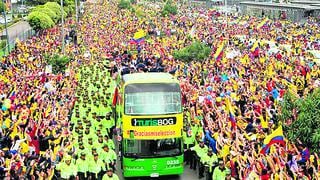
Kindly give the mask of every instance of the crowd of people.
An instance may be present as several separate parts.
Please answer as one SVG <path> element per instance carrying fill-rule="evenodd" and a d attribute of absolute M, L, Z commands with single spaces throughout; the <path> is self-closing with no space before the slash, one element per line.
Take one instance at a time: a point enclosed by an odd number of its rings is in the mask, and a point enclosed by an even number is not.
<path fill-rule="evenodd" d="M 269 20 L 260 25 L 263 20 L 258 18 L 231 14 L 227 16 L 220 12 L 188 4 L 178 4 L 179 13 L 175 16 L 161 17 L 161 3 L 146 3 L 141 6 L 135 5 L 145 13 L 138 16 L 135 12 L 118 8 L 116 1 L 101 2 L 87 5 L 85 13 L 76 27 L 78 41 L 74 45 L 71 41 L 66 47 L 66 54 L 73 59 L 68 66 L 67 73 L 53 74 L 46 72 L 46 56 L 60 53 L 61 47 L 59 26 L 48 30 L 42 34 L 22 42 L 18 42 L 15 48 L 7 57 L 3 57 L 0 64 L 0 115 L 1 127 L 0 178 L 17 179 L 68 179 L 73 178 L 88 179 L 116 179 L 115 168 L 115 147 L 112 140 L 114 121 L 111 115 L 111 104 L 114 82 L 106 68 L 106 58 L 110 63 L 111 73 L 152 72 L 162 71 L 172 73 L 180 80 L 183 97 L 185 115 L 184 138 L 186 163 L 193 169 L 199 168 L 199 178 L 203 178 L 206 166 L 209 178 L 216 179 L 228 178 L 243 179 L 317 179 L 320 175 L 320 160 L 317 153 L 309 152 L 306 144 L 295 144 L 287 142 L 285 146 L 276 144 L 271 147 L 269 153 L 263 154 L 259 152 L 265 137 L 282 124 L 279 120 L 279 104 L 287 90 L 298 97 L 302 97 L 319 87 L 320 71 L 318 66 L 313 60 L 312 51 L 319 51 L 319 24 L 310 18 L 305 24 L 274 20 Z M 212 48 L 212 55 L 206 61 L 195 61 L 187 63 L 173 58 L 173 52 L 190 44 L 195 40 L 199 40 Z M 148 33 L 144 41 L 138 44 L 132 40 L 133 34 L 141 29 Z M 230 121 L 227 106 L 233 107 L 235 123 Z M 75 23 L 71 20 L 66 23 L 66 29 Z M 285 123 L 296 120 L 294 116 Z M 218 58 L 214 55 L 221 49 Z"/>

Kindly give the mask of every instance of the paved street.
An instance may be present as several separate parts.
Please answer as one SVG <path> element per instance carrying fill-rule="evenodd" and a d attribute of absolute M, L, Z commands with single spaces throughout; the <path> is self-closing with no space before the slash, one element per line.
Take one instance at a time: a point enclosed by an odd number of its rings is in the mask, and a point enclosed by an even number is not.
<path fill-rule="evenodd" d="M 14 40 L 22 33 L 31 29 L 31 28 L 27 21 L 21 21 L 8 28 L 9 39 L 10 41 Z M 5 28 L 2 33 L 2 35 L 5 35 L 6 33 Z"/>

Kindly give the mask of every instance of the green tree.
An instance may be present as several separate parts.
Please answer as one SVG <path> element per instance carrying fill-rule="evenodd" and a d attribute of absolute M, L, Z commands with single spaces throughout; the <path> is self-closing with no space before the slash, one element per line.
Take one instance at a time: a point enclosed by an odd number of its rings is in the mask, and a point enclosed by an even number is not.
<path fill-rule="evenodd" d="M 118 8 L 123 9 L 131 9 L 131 7 L 132 9 L 131 4 L 129 0 L 120 0 L 118 4 Z"/>
<path fill-rule="evenodd" d="M 45 58 L 48 64 L 52 66 L 52 72 L 55 74 L 57 74 L 61 72 L 62 73 L 64 73 L 66 68 L 67 68 L 67 64 L 70 62 L 70 58 L 67 56 L 61 56 L 56 54 L 56 55 L 51 56 L 45 55 Z"/>
<path fill-rule="evenodd" d="M 208 58 L 211 52 L 211 48 L 206 45 L 205 44 L 198 41 L 194 41 L 190 45 L 179 50 L 175 50 L 173 54 L 174 58 L 180 60 L 187 62 L 194 61 L 202 61 Z"/>
<path fill-rule="evenodd" d="M 285 135 L 290 141 L 295 142 L 299 139 L 303 143 L 309 147 L 312 151 L 316 152 L 320 152 L 320 89 L 316 89 L 314 92 L 303 98 L 297 98 L 290 94 L 286 94 L 282 103 L 281 102 L 281 107 L 280 120 L 285 121 L 290 118 L 293 122 L 290 124 L 284 126 Z M 293 115 L 294 114 L 293 109 L 297 109 L 297 116 L 295 119 Z"/>
<path fill-rule="evenodd" d="M 47 2 L 44 6 L 50 9 L 57 15 L 58 19 L 59 20 L 60 20 L 62 15 L 61 12 L 61 6 L 56 2 Z M 68 16 L 67 15 L 67 14 L 64 10 L 63 13 L 64 17 Z"/>
<path fill-rule="evenodd" d="M 3 13 L 6 9 L 6 7 L 3 1 L 0 1 L 0 12 Z"/>
<path fill-rule="evenodd" d="M 32 11 L 33 12 L 39 12 L 47 14 L 53 21 L 55 23 L 57 23 L 60 17 L 58 17 L 56 13 L 51 9 L 46 6 L 42 5 L 38 5 L 40 6 L 36 6 Z"/>
<path fill-rule="evenodd" d="M 30 25 L 34 30 L 38 31 L 49 28 L 53 27 L 55 23 L 53 21 L 48 15 L 42 12 L 36 11 L 35 12 L 31 12 L 28 16 L 27 19 Z"/>
<path fill-rule="evenodd" d="M 161 12 L 162 17 L 163 16 L 167 16 L 171 14 L 173 15 L 177 14 L 178 10 L 177 11 L 177 6 L 170 0 L 168 0 L 164 6 Z"/>

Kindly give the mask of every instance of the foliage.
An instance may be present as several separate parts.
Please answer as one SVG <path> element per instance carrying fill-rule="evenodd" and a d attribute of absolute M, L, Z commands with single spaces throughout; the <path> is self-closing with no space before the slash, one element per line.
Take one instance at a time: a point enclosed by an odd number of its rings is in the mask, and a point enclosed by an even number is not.
<path fill-rule="evenodd" d="M 161 13 L 163 17 L 164 16 L 173 15 L 177 14 L 178 10 L 177 11 L 177 6 L 170 0 L 168 0 L 164 6 Z"/>
<path fill-rule="evenodd" d="M 118 4 L 118 8 L 123 9 L 131 9 L 131 4 L 129 0 L 120 0 Z"/>
<path fill-rule="evenodd" d="M 281 105 L 281 113 L 279 115 L 279 119 L 284 122 L 288 120 L 293 118 L 293 113 L 292 113 L 295 107 L 296 107 L 296 103 L 297 99 L 294 95 L 289 92 L 287 92 L 284 96 Z"/>
<path fill-rule="evenodd" d="M 281 105 L 281 114 L 280 119 L 285 120 L 285 118 L 290 118 L 293 109 L 295 108 L 298 110 L 298 114 L 297 119 L 293 121 L 290 125 L 285 126 L 284 131 L 285 129 L 285 134 L 288 139 L 293 142 L 297 142 L 298 139 L 303 143 L 307 145 L 312 151 L 316 152 L 320 152 L 320 89 L 316 89 L 315 91 L 303 99 L 296 99 L 290 94 L 285 96 L 284 101 Z"/>
<path fill-rule="evenodd" d="M 25 2 L 30 5 L 41 5 L 45 4 L 49 2 L 55 2 L 59 4 L 60 4 L 60 0 L 29 0 Z M 71 5 L 69 4 L 74 4 L 74 0 L 63 0 L 63 5 L 66 6 Z"/>
<path fill-rule="evenodd" d="M 187 62 L 193 61 L 194 60 L 198 61 L 202 61 L 209 57 L 209 56 L 211 52 L 211 48 L 204 44 L 198 41 L 193 41 L 192 44 L 179 50 L 174 51 L 173 55 L 175 59 L 181 60 Z"/>
<path fill-rule="evenodd" d="M 3 11 L 6 10 L 6 7 L 4 3 L 2 2 L 4 1 L 0 1 L 0 13 L 1 13 L 5 12 Z"/>
<path fill-rule="evenodd" d="M 136 7 L 135 9 L 135 13 L 138 18 L 140 18 L 145 17 L 145 13 L 140 7 Z"/>
<path fill-rule="evenodd" d="M 54 23 L 57 23 L 60 17 L 58 17 L 56 13 L 52 10 L 46 6 L 42 5 L 41 5 L 39 6 L 38 6 L 31 11 L 34 12 L 40 12 L 46 14 L 51 18 Z"/>
<path fill-rule="evenodd" d="M 47 2 L 44 6 L 49 8 L 50 9 L 57 15 L 58 19 L 59 20 L 60 20 L 62 15 L 61 10 L 61 6 L 56 2 Z M 63 14 L 65 18 L 67 14 L 64 10 L 63 13 Z"/>
<path fill-rule="evenodd" d="M 7 40 L 1 40 L 0 43 L 0 49 L 1 49 L 5 48 L 7 44 Z"/>
<path fill-rule="evenodd" d="M 36 11 L 34 12 L 32 12 L 28 15 L 27 20 L 32 28 L 37 31 L 39 31 L 45 29 L 50 28 L 54 26 L 54 23 L 50 17 L 46 14 L 42 12 Z"/>
<path fill-rule="evenodd" d="M 47 56 L 46 54 L 45 58 L 48 64 L 52 66 L 52 72 L 55 74 L 57 74 L 61 72 L 64 72 L 67 67 L 67 65 L 70 61 L 70 58 L 67 56 L 62 56 L 55 54 L 57 55 L 51 56 Z"/>

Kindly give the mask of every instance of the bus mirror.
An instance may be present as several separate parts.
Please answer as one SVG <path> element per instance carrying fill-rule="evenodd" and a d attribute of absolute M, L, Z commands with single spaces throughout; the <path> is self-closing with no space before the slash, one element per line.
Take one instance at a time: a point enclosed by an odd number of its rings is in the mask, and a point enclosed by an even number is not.
<path fill-rule="evenodd" d="M 134 137 L 134 131 L 132 130 L 130 130 L 130 138 L 133 139 Z"/>

